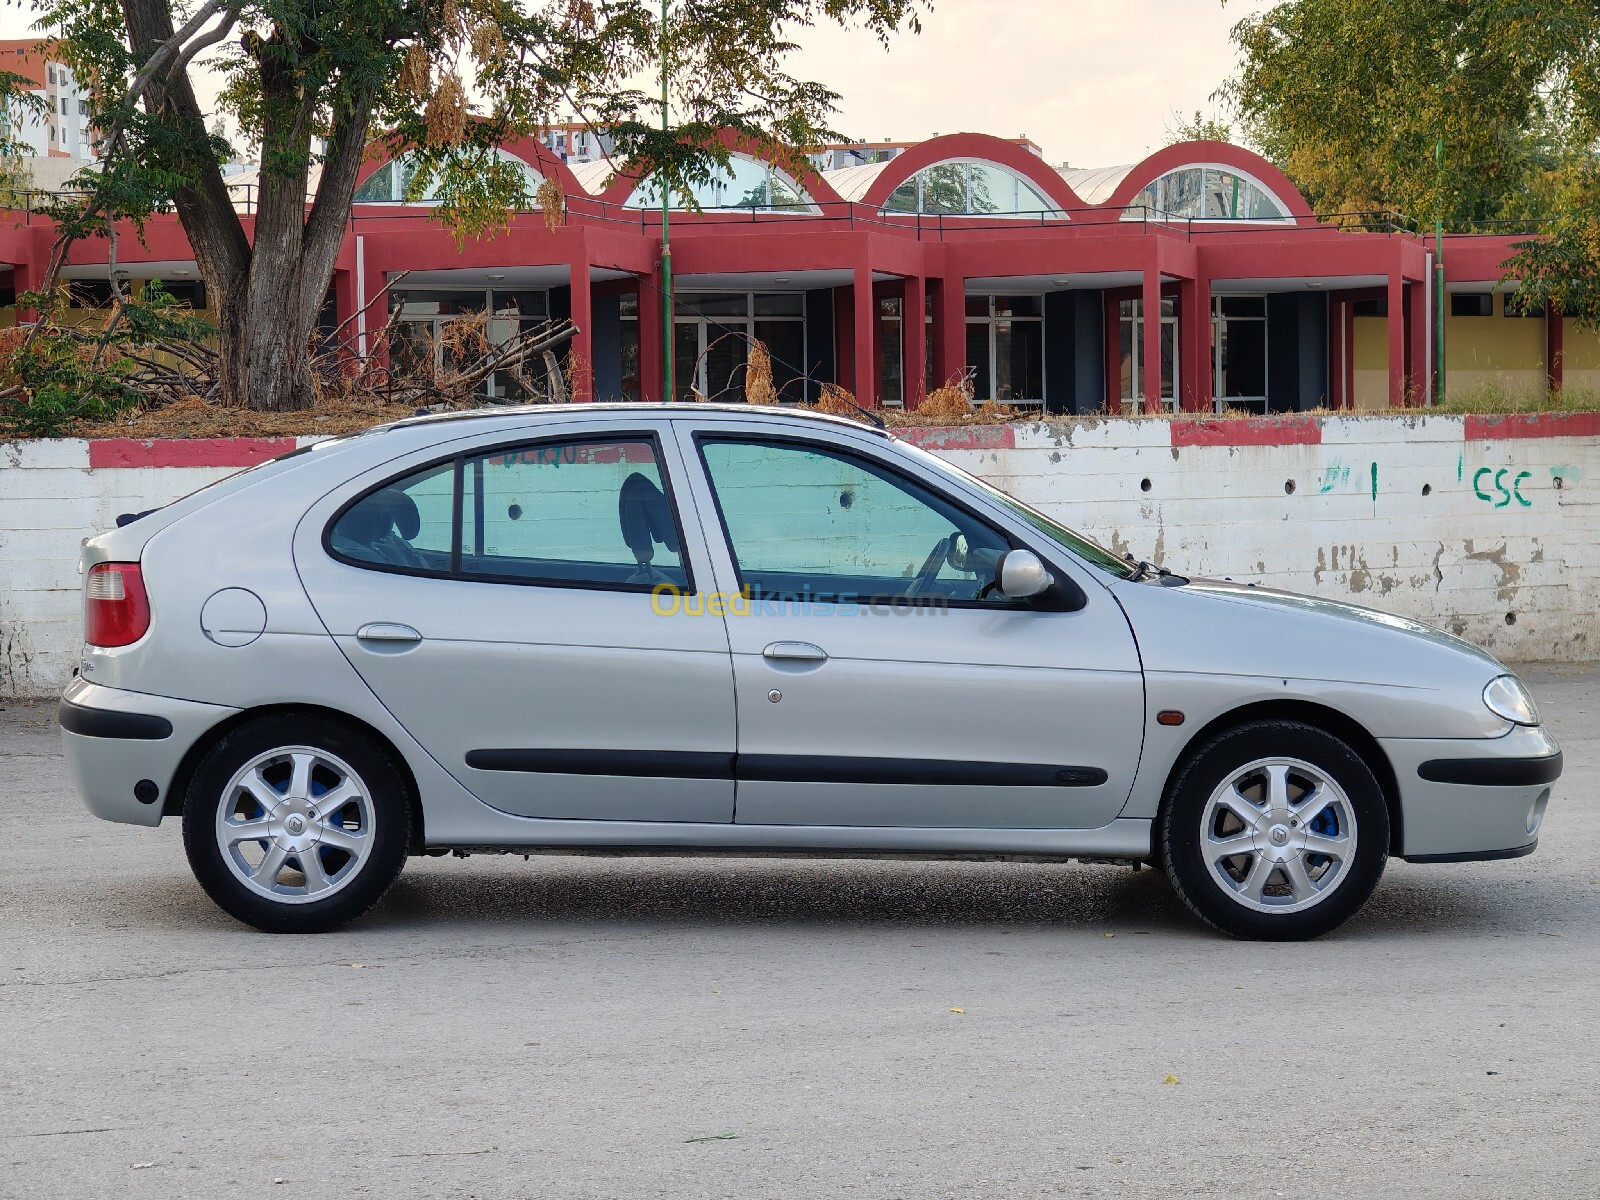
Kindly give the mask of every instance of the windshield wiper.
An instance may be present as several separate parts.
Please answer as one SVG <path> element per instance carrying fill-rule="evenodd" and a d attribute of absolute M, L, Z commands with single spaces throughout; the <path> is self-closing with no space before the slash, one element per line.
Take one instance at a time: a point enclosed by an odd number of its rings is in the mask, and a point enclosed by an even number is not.
<path fill-rule="evenodd" d="M 1135 568 L 1129 580 L 1133 582 L 1140 582 L 1149 579 L 1153 576 L 1163 579 L 1182 579 L 1183 583 L 1188 580 L 1178 576 L 1169 569 L 1146 561 L 1136 559 L 1131 553 L 1124 553 L 1124 559 Z"/>

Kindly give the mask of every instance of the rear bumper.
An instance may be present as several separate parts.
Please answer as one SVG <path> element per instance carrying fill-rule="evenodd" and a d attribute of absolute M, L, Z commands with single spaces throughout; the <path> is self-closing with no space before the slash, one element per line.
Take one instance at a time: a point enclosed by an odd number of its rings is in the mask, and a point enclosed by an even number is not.
<path fill-rule="evenodd" d="M 202 734 L 234 713 L 236 709 L 104 687 L 78 679 L 65 689 L 58 709 L 69 779 L 90 812 L 104 820 L 148 826 L 159 825 L 170 785 L 185 754 Z"/>
<path fill-rule="evenodd" d="M 1401 794 L 1402 857 L 1412 862 L 1460 862 L 1517 857 L 1534 852 L 1552 785 L 1562 772 L 1563 758 L 1559 746 L 1543 728 L 1518 727 L 1500 738 L 1480 740 L 1429 740 L 1391 739 L 1380 741 L 1393 766 Z"/>

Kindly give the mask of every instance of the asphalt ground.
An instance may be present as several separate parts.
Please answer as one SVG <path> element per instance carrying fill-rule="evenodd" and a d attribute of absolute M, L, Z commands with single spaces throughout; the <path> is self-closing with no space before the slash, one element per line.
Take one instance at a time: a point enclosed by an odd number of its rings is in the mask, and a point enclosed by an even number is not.
<path fill-rule="evenodd" d="M 1600 1194 L 1600 987 L 1600 667 L 1530 669 L 1526 673 L 1568 757 L 1534 857 L 1441 867 L 1393 863 L 1366 911 L 1335 934 L 1309 945 L 1233 943 L 1199 926 L 1157 872 L 1088 866 L 720 859 L 490 858 L 413 860 L 382 906 L 346 931 L 314 938 L 269 937 L 239 926 L 212 906 L 188 874 L 176 821 L 150 831 L 95 821 L 69 791 L 49 706 L 9 702 L 0 723 L 0 1197 L 215 1196 L 897 1198 L 1083 1196 L 1579 1197 Z"/>

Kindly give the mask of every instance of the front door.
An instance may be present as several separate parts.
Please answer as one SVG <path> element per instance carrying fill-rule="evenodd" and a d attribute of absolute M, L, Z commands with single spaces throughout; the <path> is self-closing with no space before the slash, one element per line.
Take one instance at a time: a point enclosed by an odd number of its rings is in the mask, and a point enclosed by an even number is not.
<path fill-rule="evenodd" d="M 772 439 L 707 421 L 683 455 L 704 465 L 695 481 L 721 583 L 739 594 L 726 603 L 738 707 L 737 822 L 784 825 L 1086 829 L 1114 820 L 1129 794 L 1142 743 L 1144 699 L 1140 665 L 1128 622 L 1109 592 L 1089 578 L 1087 603 L 1075 611 L 1050 611 L 997 596 L 990 587 L 999 555 L 1021 543 L 869 446 L 872 439 L 843 433 L 823 439 Z"/>
<path fill-rule="evenodd" d="M 467 788 L 498 810 L 529 817 L 605 820 L 728 822 L 732 819 L 734 718 L 729 656 L 721 620 L 673 621 L 657 616 L 650 593 L 664 583 L 691 594 L 710 574 L 697 522 L 680 522 L 673 506 L 673 475 L 655 430 L 578 432 L 510 445 L 482 446 L 403 468 L 388 467 L 319 505 L 297 536 L 296 560 L 312 603 L 350 662 L 406 730 Z"/>

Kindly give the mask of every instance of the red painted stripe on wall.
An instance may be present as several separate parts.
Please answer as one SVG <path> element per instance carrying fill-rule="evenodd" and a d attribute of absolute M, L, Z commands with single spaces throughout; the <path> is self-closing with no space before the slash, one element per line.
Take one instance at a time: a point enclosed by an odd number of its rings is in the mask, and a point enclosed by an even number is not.
<path fill-rule="evenodd" d="M 241 437 L 208 439 L 112 439 L 94 440 L 89 443 L 89 464 L 91 468 L 213 467 L 243 467 L 252 466 L 297 448 L 298 439 L 291 437 Z"/>
<path fill-rule="evenodd" d="M 1313 445 L 1322 443 L 1322 423 L 1314 417 L 1282 416 L 1236 419 L 1175 419 L 1170 422 L 1171 444 L 1176 447 L 1189 446 L 1240 446 Z"/>
<path fill-rule="evenodd" d="M 926 450 L 977 450 L 1015 448 L 1015 429 L 1007 424 L 957 427 L 918 427 L 895 430 L 896 437 Z"/>
<path fill-rule="evenodd" d="M 1464 422 L 1464 440 L 1471 441 L 1576 436 L 1600 436 L 1600 412 L 1538 413 L 1497 415 L 1468 414 Z"/>

